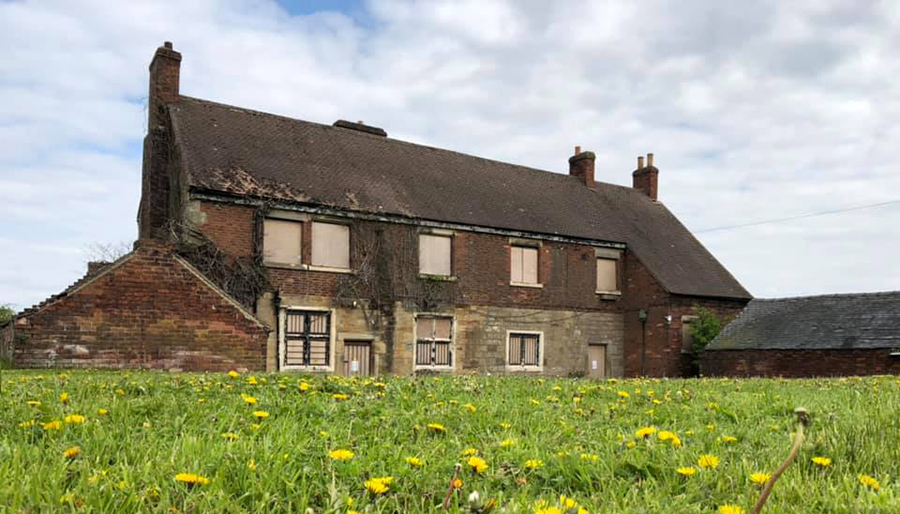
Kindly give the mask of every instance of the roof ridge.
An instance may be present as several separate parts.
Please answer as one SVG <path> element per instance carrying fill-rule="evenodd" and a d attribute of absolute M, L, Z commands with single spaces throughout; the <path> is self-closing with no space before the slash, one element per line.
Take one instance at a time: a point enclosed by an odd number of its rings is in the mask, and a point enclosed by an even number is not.
<path fill-rule="evenodd" d="M 829 298 L 843 298 L 864 297 L 887 296 L 900 295 L 900 291 L 878 291 L 874 292 L 844 293 L 830 293 L 814 295 L 810 295 L 776 298 L 754 298 L 753 301 L 765 302 L 769 303 L 790 301 L 816 299 Z"/>
<path fill-rule="evenodd" d="M 388 136 L 377 136 L 363 132 L 344 129 L 326 124 L 259 110 L 245 108 L 204 99 L 182 95 L 179 99 L 231 109 L 253 115 L 266 116 L 315 126 L 330 130 L 340 130 L 341 134 L 345 134 L 350 136 L 370 138 L 374 137 L 378 140 L 412 146 L 416 148 L 432 150 L 477 159 L 488 162 L 519 168 L 528 172 L 547 174 L 558 177 L 563 177 L 567 179 L 572 176 L 565 173 L 514 163 L 425 144 L 396 138 Z M 639 194 L 644 194 L 632 187 L 598 180 L 595 180 L 595 184 L 622 189 Z"/>

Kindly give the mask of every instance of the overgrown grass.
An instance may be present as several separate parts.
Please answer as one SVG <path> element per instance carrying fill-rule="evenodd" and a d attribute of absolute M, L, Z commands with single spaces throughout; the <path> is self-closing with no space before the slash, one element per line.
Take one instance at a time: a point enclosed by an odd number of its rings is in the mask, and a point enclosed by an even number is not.
<path fill-rule="evenodd" d="M 451 498 L 450 512 L 470 512 L 469 494 L 478 490 L 481 502 L 496 500 L 495 511 L 534 512 L 541 498 L 549 509 L 565 494 L 590 513 L 710 513 L 725 505 L 741 506 L 748 514 L 761 489 L 749 480 L 752 473 L 773 471 L 788 453 L 796 406 L 806 406 L 813 420 L 799 458 L 778 482 L 764 512 L 781 513 L 837 512 L 900 513 L 900 381 L 895 377 L 806 380 L 592 380 L 470 377 L 352 379 L 274 375 L 241 376 L 128 372 L 3 372 L 0 402 L 0 511 L 19 512 L 307 512 L 431 512 L 443 502 L 456 463 L 463 463 L 462 486 Z M 366 479 L 393 476 L 387 493 L 367 493 Z M 473 472 L 463 452 L 471 447 L 489 466 L 482 473 Z M 177 473 L 194 473 L 209 479 L 209 484 L 190 486 L 174 480 Z M 350 461 L 333 460 L 328 453 L 339 448 L 355 453 Z M 717 468 L 698 466 L 702 454 L 719 458 Z M 878 491 L 860 482 L 861 473 L 879 480 Z M 660 438 L 660 431 L 673 431 L 681 445 Z M 830 457 L 831 465 L 815 465 L 811 457 Z M 644 426 L 658 430 L 644 438 L 635 433 Z M 681 466 L 697 469 L 691 477 L 675 472 Z M 64 458 L 64 450 L 79 447 L 78 457 Z M 407 456 L 423 460 L 421 467 L 408 464 Z M 253 411 L 269 412 L 269 418 L 255 419 Z M 432 422 L 444 426 L 444 431 L 427 428 Z M 43 428 L 59 420 L 61 430 Z"/>

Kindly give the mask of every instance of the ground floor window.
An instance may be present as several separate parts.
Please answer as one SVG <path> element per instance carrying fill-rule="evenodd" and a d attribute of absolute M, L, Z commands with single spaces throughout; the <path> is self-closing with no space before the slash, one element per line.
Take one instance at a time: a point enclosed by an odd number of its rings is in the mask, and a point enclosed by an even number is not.
<path fill-rule="evenodd" d="M 426 315 L 417 315 L 416 320 L 416 340 L 415 363 L 416 367 L 452 367 L 453 351 L 452 347 L 453 339 L 453 317 Z"/>
<path fill-rule="evenodd" d="M 541 364 L 542 347 L 542 334 L 538 332 L 519 332 L 511 331 L 508 335 L 508 364 L 510 367 L 531 368 L 539 368 Z"/>
<path fill-rule="evenodd" d="M 284 321 L 283 328 L 284 340 L 282 362 L 285 367 L 320 366 L 331 366 L 331 313 L 327 311 L 314 311 L 290 309 L 284 312 Z"/>

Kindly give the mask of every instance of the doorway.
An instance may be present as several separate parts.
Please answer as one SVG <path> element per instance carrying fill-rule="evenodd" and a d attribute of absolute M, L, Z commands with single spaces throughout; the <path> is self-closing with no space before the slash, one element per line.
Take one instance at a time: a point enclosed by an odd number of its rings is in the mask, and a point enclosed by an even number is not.
<path fill-rule="evenodd" d="M 606 345 L 598 344 L 588 345 L 588 376 L 595 378 L 606 378 Z"/>
<path fill-rule="evenodd" d="M 343 374 L 347 376 L 366 376 L 370 375 L 371 350 L 371 343 L 368 341 L 345 341 L 344 344 Z"/>

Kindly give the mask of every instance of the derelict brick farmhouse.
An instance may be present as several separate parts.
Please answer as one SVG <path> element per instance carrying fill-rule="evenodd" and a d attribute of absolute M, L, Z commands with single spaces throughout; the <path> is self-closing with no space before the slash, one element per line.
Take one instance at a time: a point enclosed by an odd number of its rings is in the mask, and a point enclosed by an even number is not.
<path fill-rule="evenodd" d="M 755 299 L 711 342 L 702 356 L 701 369 L 706 375 L 803 377 L 812 376 L 887 374 L 900 374 L 900 292 L 829 295 L 778 299 Z"/>
<path fill-rule="evenodd" d="M 150 66 L 149 124 L 145 143 L 138 240 L 134 251 L 116 262 L 100 266 L 66 291 L 16 317 L 7 347 L 18 366 L 134 367 L 223 370 L 232 368 L 321 371 L 346 374 L 409 373 L 428 371 L 614 376 L 632 375 L 683 376 L 689 365 L 683 334 L 702 306 L 725 318 L 736 316 L 752 297 L 657 199 L 659 173 L 650 156 L 633 171 L 633 188 L 595 181 L 594 153 L 576 150 L 564 175 L 391 139 L 381 128 L 343 121 L 322 125 L 187 97 L 179 93 L 180 54 L 168 43 L 157 50 Z"/>

